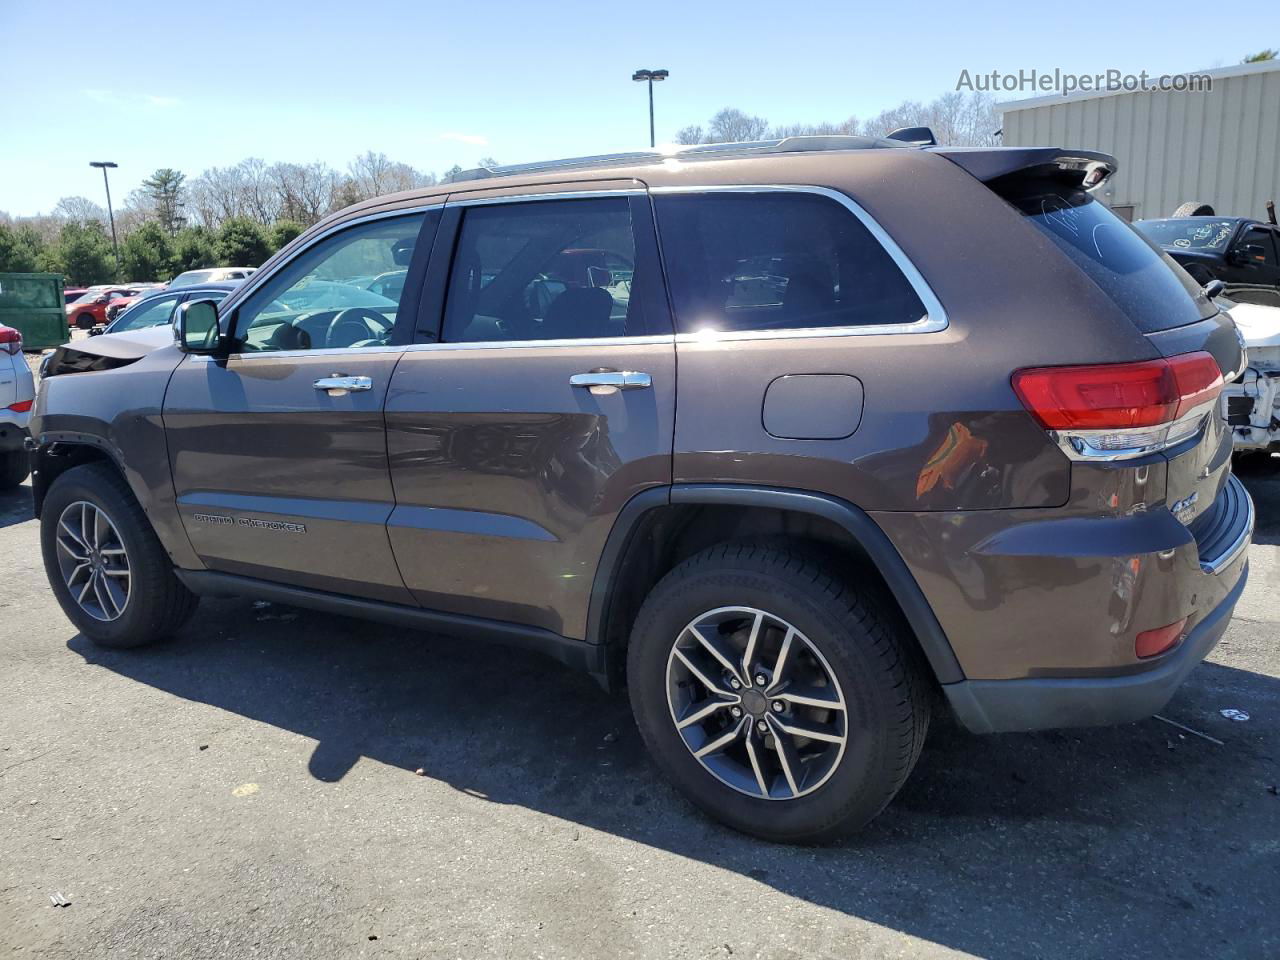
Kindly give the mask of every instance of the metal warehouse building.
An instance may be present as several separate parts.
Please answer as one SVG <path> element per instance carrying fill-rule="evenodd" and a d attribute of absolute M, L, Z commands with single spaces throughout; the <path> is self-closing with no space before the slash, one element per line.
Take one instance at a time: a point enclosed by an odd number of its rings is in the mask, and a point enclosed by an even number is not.
<path fill-rule="evenodd" d="M 1118 157 L 1120 168 L 1104 191 L 1103 199 L 1120 215 L 1131 220 L 1169 216 L 1183 201 L 1209 202 L 1219 215 L 1265 218 L 1264 204 L 1268 200 L 1280 201 L 1280 61 L 1271 61 L 1195 72 L 1212 78 L 1211 92 L 1095 92 L 1013 101 L 998 105 L 1003 114 L 1003 144 L 1013 146 L 1059 146 L 1098 150 Z"/>

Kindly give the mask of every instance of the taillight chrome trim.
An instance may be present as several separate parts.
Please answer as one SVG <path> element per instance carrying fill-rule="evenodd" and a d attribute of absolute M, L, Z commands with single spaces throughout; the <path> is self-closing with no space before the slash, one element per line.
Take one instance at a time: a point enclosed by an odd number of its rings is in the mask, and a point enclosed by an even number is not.
<path fill-rule="evenodd" d="M 1216 396 L 1212 401 L 1201 404 L 1177 420 L 1151 426 L 1119 429 L 1095 429 L 1049 430 L 1048 434 L 1071 460 L 1085 462 L 1109 462 L 1139 458 L 1166 451 L 1172 447 L 1198 437 L 1203 433 L 1209 418 L 1216 410 L 1221 416 L 1221 404 Z M 1091 441 L 1125 436 L 1137 438 L 1153 437 L 1148 443 L 1136 443 L 1129 447 L 1104 447 Z"/>

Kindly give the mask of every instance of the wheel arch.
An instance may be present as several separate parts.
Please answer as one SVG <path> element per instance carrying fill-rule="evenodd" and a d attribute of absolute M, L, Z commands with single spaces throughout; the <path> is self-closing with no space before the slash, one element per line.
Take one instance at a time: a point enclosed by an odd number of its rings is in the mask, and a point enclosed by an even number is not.
<path fill-rule="evenodd" d="M 40 518 L 44 502 L 49 489 L 57 477 L 76 466 L 96 462 L 108 463 L 127 483 L 127 476 L 117 454 L 103 441 L 83 435 L 70 435 L 64 438 L 54 435 L 46 435 L 35 449 L 32 458 L 33 471 L 32 480 L 35 517 Z"/>
<path fill-rule="evenodd" d="M 609 536 L 593 581 L 588 613 L 586 641 L 602 646 L 603 682 L 608 688 L 620 687 L 630 627 L 644 597 L 661 576 L 680 561 L 715 542 L 746 537 L 799 537 L 818 547 L 838 552 L 852 564 L 879 576 L 881 592 L 903 617 L 938 683 L 947 684 L 965 677 L 942 627 L 911 572 L 885 533 L 863 510 L 848 501 L 809 491 L 739 484 L 678 484 L 646 490 L 632 498 L 620 513 Z"/>

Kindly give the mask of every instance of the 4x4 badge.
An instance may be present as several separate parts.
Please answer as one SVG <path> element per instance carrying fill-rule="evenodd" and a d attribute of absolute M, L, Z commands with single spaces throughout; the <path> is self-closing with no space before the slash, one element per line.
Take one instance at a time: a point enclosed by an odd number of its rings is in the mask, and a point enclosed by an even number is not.
<path fill-rule="evenodd" d="M 1172 504 L 1170 510 L 1177 519 L 1185 525 L 1189 522 L 1193 508 L 1198 500 L 1198 492 L 1193 492 L 1188 496 Z"/>

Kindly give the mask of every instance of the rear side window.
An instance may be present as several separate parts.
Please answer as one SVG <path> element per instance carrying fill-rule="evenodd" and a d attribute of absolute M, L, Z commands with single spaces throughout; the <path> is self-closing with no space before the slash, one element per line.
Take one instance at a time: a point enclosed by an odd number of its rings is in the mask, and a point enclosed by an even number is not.
<path fill-rule="evenodd" d="M 1086 192 L 1034 178 L 992 187 L 1018 209 L 1035 228 L 1054 242 L 1145 334 L 1193 323 L 1214 315 L 1217 309 L 1204 297 L 1202 288 L 1164 252 Z"/>
<path fill-rule="evenodd" d="M 678 331 L 756 331 L 914 323 L 926 317 L 926 308 L 906 277 L 878 240 L 850 210 L 827 196 L 780 191 L 666 195 L 655 198 L 659 228 Z"/>

